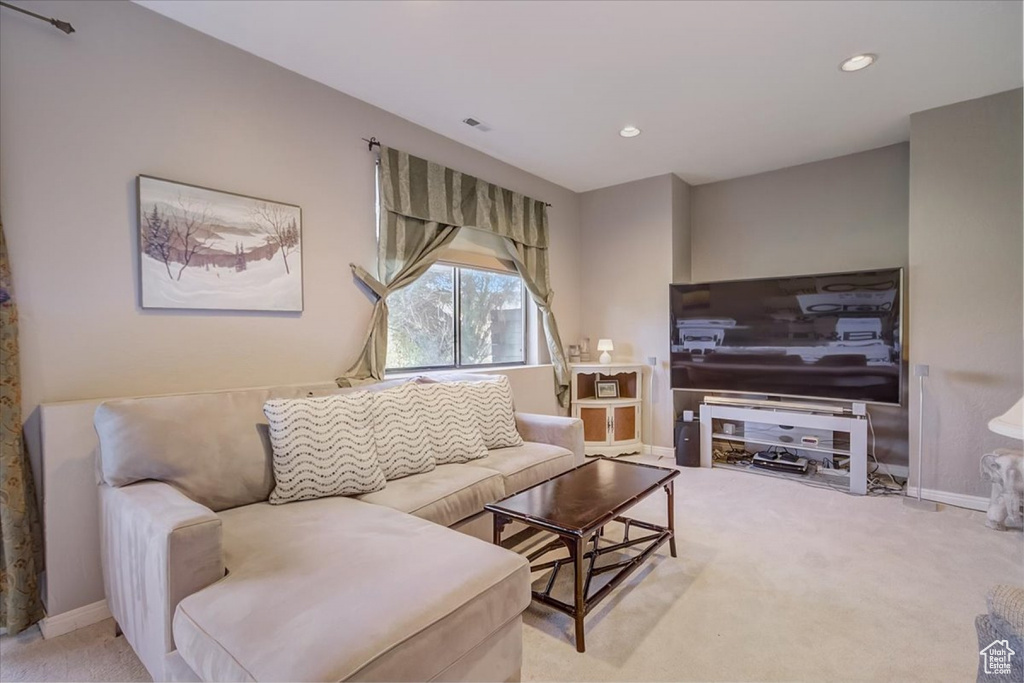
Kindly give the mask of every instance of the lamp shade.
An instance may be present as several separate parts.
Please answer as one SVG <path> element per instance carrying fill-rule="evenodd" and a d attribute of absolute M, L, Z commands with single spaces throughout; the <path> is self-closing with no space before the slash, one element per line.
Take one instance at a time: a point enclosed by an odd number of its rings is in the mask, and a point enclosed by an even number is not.
<path fill-rule="evenodd" d="M 989 421 L 988 428 L 995 433 L 1012 438 L 1020 440 L 1024 440 L 1024 397 L 1015 403 L 1007 412 Z"/>
<path fill-rule="evenodd" d="M 602 351 L 610 351 L 614 350 L 613 343 L 611 339 L 600 339 L 598 342 L 597 350 Z"/>

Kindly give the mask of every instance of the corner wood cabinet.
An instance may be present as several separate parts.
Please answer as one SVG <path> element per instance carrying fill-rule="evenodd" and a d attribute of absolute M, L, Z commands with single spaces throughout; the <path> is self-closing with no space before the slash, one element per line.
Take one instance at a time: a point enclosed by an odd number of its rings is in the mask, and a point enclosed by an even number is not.
<path fill-rule="evenodd" d="M 636 364 L 610 363 L 571 364 L 571 399 L 572 415 L 584 421 L 585 455 L 600 455 L 613 456 L 642 452 L 642 439 L 643 366 Z M 618 398 L 598 398 L 597 381 L 615 381 L 618 388 Z"/>

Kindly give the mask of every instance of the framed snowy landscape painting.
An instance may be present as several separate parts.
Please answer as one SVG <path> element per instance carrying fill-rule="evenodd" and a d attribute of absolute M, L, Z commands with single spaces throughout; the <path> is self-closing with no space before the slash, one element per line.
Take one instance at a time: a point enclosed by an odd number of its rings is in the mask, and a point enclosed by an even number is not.
<path fill-rule="evenodd" d="M 301 210 L 296 206 L 140 175 L 138 185 L 141 306 L 147 309 L 199 309 L 298 312 L 303 309 Z"/>

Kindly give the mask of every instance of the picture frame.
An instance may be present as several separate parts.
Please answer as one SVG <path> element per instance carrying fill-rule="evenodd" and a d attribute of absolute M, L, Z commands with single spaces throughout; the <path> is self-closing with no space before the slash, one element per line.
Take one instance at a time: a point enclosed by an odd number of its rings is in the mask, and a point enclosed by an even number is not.
<path fill-rule="evenodd" d="M 302 217 L 300 206 L 140 174 L 137 178 L 138 240 L 137 246 L 140 306 L 144 309 L 168 309 L 282 312 L 300 313 L 303 309 Z"/>
<path fill-rule="evenodd" d="M 612 399 L 619 398 L 619 386 L 617 380 L 595 380 L 595 387 L 596 397 L 600 399 Z"/>

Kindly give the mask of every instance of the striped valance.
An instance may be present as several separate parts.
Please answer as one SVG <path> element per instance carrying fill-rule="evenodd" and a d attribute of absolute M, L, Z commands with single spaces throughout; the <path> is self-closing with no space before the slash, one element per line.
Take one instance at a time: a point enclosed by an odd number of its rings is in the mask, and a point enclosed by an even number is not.
<path fill-rule="evenodd" d="M 544 203 L 512 191 L 395 149 L 381 147 L 381 205 L 386 211 L 405 216 L 457 227 L 470 227 L 488 231 L 527 246 L 546 249 L 548 244 L 546 207 Z"/>

